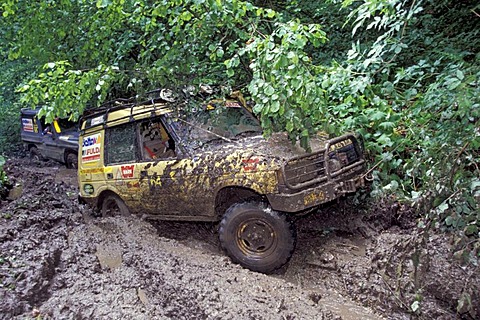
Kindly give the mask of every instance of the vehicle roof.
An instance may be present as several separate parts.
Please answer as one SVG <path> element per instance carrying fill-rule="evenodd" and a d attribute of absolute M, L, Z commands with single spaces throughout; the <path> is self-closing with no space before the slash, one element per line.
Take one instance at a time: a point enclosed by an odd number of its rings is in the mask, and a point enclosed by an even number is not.
<path fill-rule="evenodd" d="M 166 97 L 162 95 L 163 89 L 158 89 L 147 93 L 155 93 L 156 95 L 148 100 L 140 102 L 135 101 L 135 98 L 121 98 L 104 103 L 100 108 L 91 110 L 86 110 L 79 121 L 81 131 L 90 130 L 94 131 L 109 127 L 152 117 L 154 117 L 173 112 L 172 103 L 178 104 L 182 104 L 181 100 L 177 102 L 174 98 L 170 98 L 168 93 Z M 237 93 L 233 100 L 239 102 L 250 112 L 252 111 L 246 107 L 244 98 Z M 213 99 L 208 103 L 224 101 L 225 100 Z"/>
<path fill-rule="evenodd" d="M 154 100 L 136 104 L 128 104 L 111 107 L 103 108 L 100 109 L 96 112 L 85 116 L 80 119 L 81 130 L 85 130 L 98 127 L 98 129 L 107 127 L 114 126 L 147 118 L 154 117 L 169 113 L 172 111 L 165 101 L 156 102 Z"/>
<path fill-rule="evenodd" d="M 31 116 L 36 116 L 41 108 L 39 107 L 34 108 L 36 109 L 27 108 L 23 108 L 21 109 L 21 113 L 22 115 Z"/>

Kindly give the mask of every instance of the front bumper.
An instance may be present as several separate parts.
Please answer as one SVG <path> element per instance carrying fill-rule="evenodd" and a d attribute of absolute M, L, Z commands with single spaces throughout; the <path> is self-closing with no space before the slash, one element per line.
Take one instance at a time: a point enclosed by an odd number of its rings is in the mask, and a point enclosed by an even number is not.
<path fill-rule="evenodd" d="M 338 198 L 345 194 L 354 192 L 365 184 L 365 162 L 362 145 L 354 134 L 347 134 L 342 136 L 325 141 L 324 148 L 315 152 L 290 159 L 281 169 L 278 175 L 279 185 L 278 192 L 266 195 L 273 209 L 292 213 L 311 208 Z"/>
<path fill-rule="evenodd" d="M 341 181 L 331 181 L 316 187 L 310 188 L 294 193 L 288 194 L 284 193 L 272 194 L 268 194 L 267 197 L 273 210 L 292 213 L 299 212 L 328 202 L 336 199 L 347 193 L 353 193 L 365 185 L 365 180 L 363 176 L 360 176 L 355 178 Z"/>

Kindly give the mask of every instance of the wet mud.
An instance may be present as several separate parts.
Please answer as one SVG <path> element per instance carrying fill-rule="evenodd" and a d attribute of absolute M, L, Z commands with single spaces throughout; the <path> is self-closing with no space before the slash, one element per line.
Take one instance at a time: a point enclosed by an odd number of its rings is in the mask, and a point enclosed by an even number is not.
<path fill-rule="evenodd" d="M 428 239 L 420 239 L 415 229 L 415 217 L 409 212 L 388 204 L 367 208 L 349 198 L 297 220 L 297 248 L 289 264 L 274 274 L 265 275 L 246 270 L 235 264 L 221 251 L 217 233 L 217 225 L 213 223 L 147 221 L 137 217 L 97 217 L 91 209 L 77 203 L 76 172 L 51 163 L 33 162 L 24 158 L 8 159 L 5 168 L 14 186 L 9 197 L 0 203 L 0 319 L 307 319 L 478 319 L 480 315 L 479 305 L 480 279 L 478 266 L 462 264 L 453 258 L 451 240 L 445 235 L 430 235 Z"/>

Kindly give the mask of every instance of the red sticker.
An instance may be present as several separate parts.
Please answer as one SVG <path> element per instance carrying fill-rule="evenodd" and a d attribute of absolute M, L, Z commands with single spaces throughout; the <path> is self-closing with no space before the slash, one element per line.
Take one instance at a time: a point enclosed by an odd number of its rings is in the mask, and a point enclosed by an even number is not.
<path fill-rule="evenodd" d="M 133 178 L 134 174 L 134 169 L 135 165 L 128 165 L 126 166 L 121 166 L 122 178 Z"/>
<path fill-rule="evenodd" d="M 259 159 L 257 158 L 255 159 L 246 159 L 242 160 L 242 164 L 245 171 L 255 171 L 257 168 L 258 162 L 259 164 Z"/>

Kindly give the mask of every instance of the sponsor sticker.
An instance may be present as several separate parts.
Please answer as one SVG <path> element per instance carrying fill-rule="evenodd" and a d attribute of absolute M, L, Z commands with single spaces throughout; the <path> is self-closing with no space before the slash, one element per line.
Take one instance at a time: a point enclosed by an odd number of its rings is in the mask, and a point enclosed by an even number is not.
<path fill-rule="evenodd" d="M 102 116 L 96 117 L 91 120 L 91 126 L 97 125 L 103 123 L 104 121 L 104 119 L 103 114 Z"/>
<path fill-rule="evenodd" d="M 82 162 L 86 163 L 100 160 L 102 138 L 100 133 L 92 135 L 83 138 L 82 149 Z"/>
<path fill-rule="evenodd" d="M 241 108 L 241 106 L 238 102 L 234 101 L 227 101 L 225 104 L 226 107 L 229 108 Z"/>
<path fill-rule="evenodd" d="M 33 122 L 32 119 L 26 118 L 22 118 L 22 123 L 23 131 L 32 132 L 34 132 Z"/>
<path fill-rule="evenodd" d="M 138 189 L 140 187 L 140 183 L 138 181 L 134 181 L 132 182 L 128 182 L 127 184 L 127 188 L 130 189 Z"/>
<path fill-rule="evenodd" d="M 122 178 L 133 178 L 134 174 L 134 169 L 135 165 L 124 165 L 126 166 L 121 166 L 121 170 Z"/>
<path fill-rule="evenodd" d="M 80 174 L 97 174 L 106 172 L 106 168 L 88 168 L 86 169 L 82 169 L 80 170 Z"/>
<path fill-rule="evenodd" d="M 94 187 L 90 184 L 85 184 L 83 187 L 84 192 L 87 194 L 93 194 L 94 192 Z"/>
<path fill-rule="evenodd" d="M 323 191 L 319 190 L 314 190 L 313 192 L 309 193 L 304 196 L 304 204 L 305 206 L 309 206 L 313 204 L 318 204 L 322 202 L 326 199 L 325 193 Z"/>
<path fill-rule="evenodd" d="M 246 171 L 256 171 L 259 163 L 259 159 L 257 158 L 253 158 L 255 159 L 243 159 L 242 161 L 243 169 Z"/>

